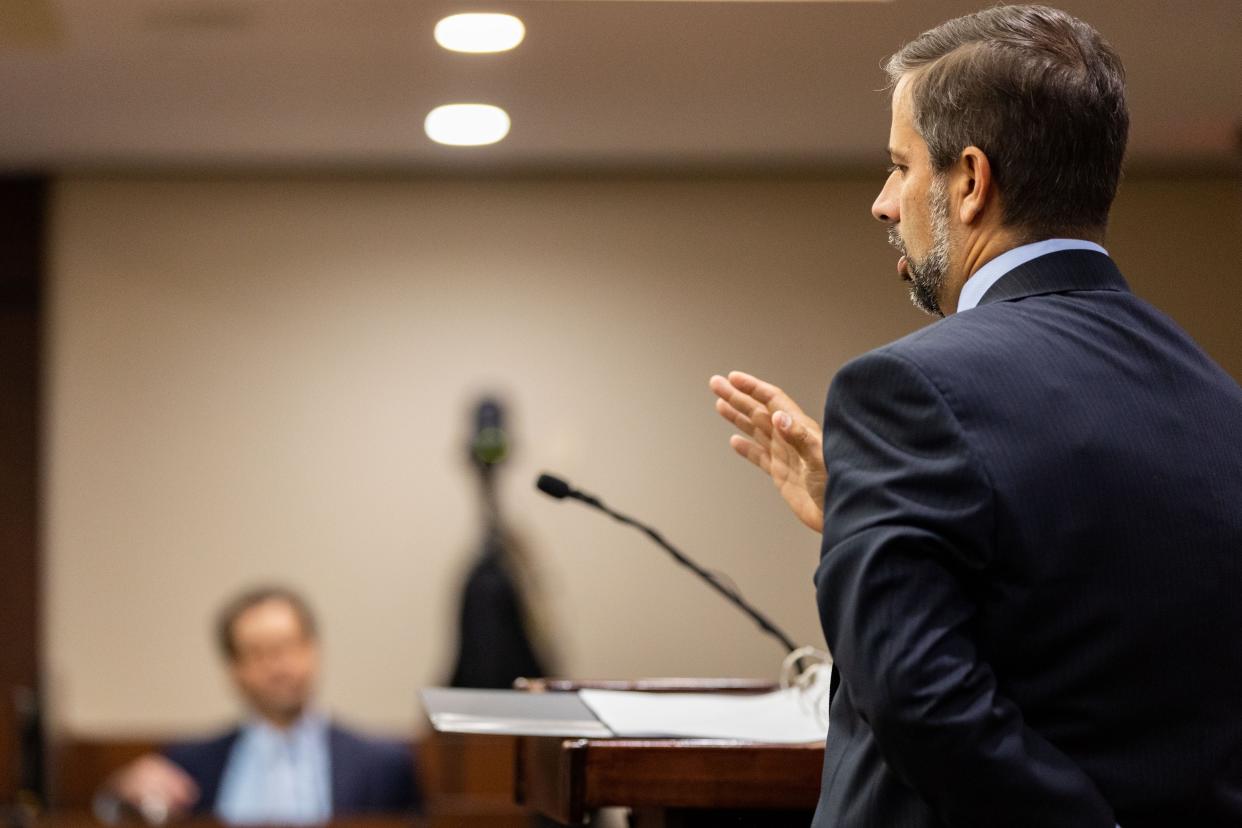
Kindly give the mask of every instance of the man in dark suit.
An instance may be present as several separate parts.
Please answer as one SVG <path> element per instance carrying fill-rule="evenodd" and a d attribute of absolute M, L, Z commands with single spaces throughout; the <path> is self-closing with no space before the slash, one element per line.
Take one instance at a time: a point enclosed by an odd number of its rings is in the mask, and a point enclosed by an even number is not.
<path fill-rule="evenodd" d="M 128 804 L 153 823 L 186 813 L 209 814 L 231 824 L 319 824 L 334 816 L 410 811 L 418 803 L 413 764 L 409 745 L 361 736 L 333 723 L 315 710 L 311 702 L 319 665 L 317 627 L 308 606 L 297 594 L 283 588 L 259 588 L 234 599 L 220 614 L 218 640 L 234 682 L 253 714 L 246 723 L 212 739 L 171 744 L 161 753 L 142 757 L 113 776 L 101 803 Z"/>
<path fill-rule="evenodd" d="M 845 365 L 830 387 L 823 430 L 778 388 L 741 372 L 711 379 L 719 412 L 744 433 L 731 438 L 736 451 L 767 471 L 800 520 L 824 534 L 816 585 L 821 621 L 836 669 L 817 828 L 993 827 L 1088 828 L 1242 825 L 1242 415 L 1242 389 L 1167 318 L 1133 295 L 1101 244 L 1120 169 L 1128 124 L 1120 60 L 1094 29 L 1057 10 L 1003 6 L 943 24 L 906 46 L 887 64 L 893 87 L 890 176 L 872 210 L 887 225 L 915 304 L 945 319 Z"/>

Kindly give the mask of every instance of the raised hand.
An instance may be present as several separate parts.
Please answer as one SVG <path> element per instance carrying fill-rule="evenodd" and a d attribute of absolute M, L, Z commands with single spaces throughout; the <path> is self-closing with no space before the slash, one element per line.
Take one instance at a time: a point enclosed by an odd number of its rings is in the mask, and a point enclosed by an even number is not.
<path fill-rule="evenodd" d="M 769 475 L 781 496 L 801 522 L 816 532 L 823 531 L 823 507 L 827 476 L 822 454 L 822 429 L 816 421 L 805 414 L 801 408 L 779 388 L 743 372 L 735 371 L 725 376 L 714 375 L 708 384 L 718 398 L 715 405 L 718 413 L 742 432 L 731 436 L 730 445 L 736 452 Z"/>

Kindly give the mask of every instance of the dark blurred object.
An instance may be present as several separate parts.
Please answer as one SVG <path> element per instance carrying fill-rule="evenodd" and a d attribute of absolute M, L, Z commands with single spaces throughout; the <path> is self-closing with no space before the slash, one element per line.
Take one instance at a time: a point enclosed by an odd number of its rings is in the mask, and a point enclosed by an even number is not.
<path fill-rule="evenodd" d="M 40 496 L 44 447 L 43 430 L 45 302 L 44 291 L 47 241 L 48 181 L 44 176 L 0 175 L 0 332 L 0 484 L 0 620 L 0 824 L 21 824 L 43 796 L 41 765 L 42 750 L 37 711 L 37 690 L 40 686 L 40 647 L 42 622 L 41 519 Z"/>
<path fill-rule="evenodd" d="M 548 666 L 535 642 L 539 640 L 535 613 L 537 600 L 528 553 L 516 535 L 505 526 L 498 498 L 497 471 L 511 453 L 511 441 L 505 427 L 507 414 L 500 400 L 487 396 L 476 404 L 473 417 L 473 429 L 469 442 L 469 459 L 478 473 L 482 523 L 480 549 L 464 583 L 460 605 L 458 651 L 450 683 L 452 687 L 507 688 L 518 678 L 545 676 Z"/>
<path fill-rule="evenodd" d="M 504 409 L 496 399 L 484 398 L 477 406 L 475 412 L 475 428 L 470 444 L 470 455 L 476 466 L 486 473 L 506 459 L 509 449 L 509 442 L 504 427 Z"/>
<path fill-rule="evenodd" d="M 541 677 L 547 673 L 527 630 L 527 612 L 517 579 L 511 568 L 511 542 L 507 543 L 498 536 L 490 536 L 484 542 L 483 551 L 470 571 L 463 589 L 459 619 L 459 644 L 456 663 L 450 683 L 454 687 L 508 689 L 518 677 Z"/>
<path fill-rule="evenodd" d="M 496 398 L 486 397 L 476 405 L 474 413 L 474 425 L 468 448 L 470 461 L 478 473 L 482 502 L 485 533 L 488 539 L 500 533 L 500 516 L 496 482 L 496 471 L 508 456 L 510 443 L 504 427 L 505 413 L 502 405 Z"/>
<path fill-rule="evenodd" d="M 47 800 L 42 719 L 38 693 L 30 687 L 21 686 L 13 688 L 11 701 L 16 727 L 16 753 L 14 765 L 16 769 L 16 787 L 12 803 L 0 808 L 0 825 L 16 828 L 33 825 L 43 811 Z"/>
<path fill-rule="evenodd" d="M 47 790 L 45 768 L 43 716 L 39 693 L 31 687 L 18 687 L 14 693 L 14 704 L 18 721 L 19 753 L 18 759 L 19 803 L 23 800 L 37 808 L 47 801 Z"/>

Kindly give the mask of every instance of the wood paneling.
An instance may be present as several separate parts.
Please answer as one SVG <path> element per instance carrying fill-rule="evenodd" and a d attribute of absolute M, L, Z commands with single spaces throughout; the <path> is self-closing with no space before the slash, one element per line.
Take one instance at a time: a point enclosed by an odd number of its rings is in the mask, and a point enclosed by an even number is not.
<path fill-rule="evenodd" d="M 52 781 L 51 804 L 56 809 L 83 810 L 89 807 L 96 792 L 109 775 L 128 762 L 158 748 L 159 742 L 153 739 L 134 738 L 130 739 L 65 739 L 58 742 L 51 751 L 52 765 Z"/>
<path fill-rule="evenodd" d="M 534 824 L 525 810 L 515 805 L 513 796 L 515 751 L 515 740 L 511 737 L 483 737 L 468 739 L 451 735 L 434 734 L 415 746 L 428 826 L 451 825 L 460 828 L 526 828 Z M 127 762 L 158 747 L 160 740 L 136 737 L 103 739 L 65 738 L 56 745 L 52 753 L 54 781 L 52 803 L 57 811 L 70 814 L 87 812 L 95 793 L 107 777 Z"/>
<path fill-rule="evenodd" d="M 35 729 L 39 681 L 39 566 L 40 372 L 41 368 L 43 236 L 45 184 L 40 178 L 0 178 L 0 574 L 0 712 L 0 802 L 13 802 L 20 790 L 42 788 L 42 772 L 38 762 L 39 732 Z"/>
<path fill-rule="evenodd" d="M 564 739 L 553 737 L 520 737 L 518 759 L 518 800 L 564 824 L 581 824 L 596 808 L 622 806 L 660 810 L 747 811 L 762 819 L 763 812 L 799 812 L 812 810 L 817 803 L 824 751 L 822 744 L 773 745 L 707 740 L 628 740 Z"/>

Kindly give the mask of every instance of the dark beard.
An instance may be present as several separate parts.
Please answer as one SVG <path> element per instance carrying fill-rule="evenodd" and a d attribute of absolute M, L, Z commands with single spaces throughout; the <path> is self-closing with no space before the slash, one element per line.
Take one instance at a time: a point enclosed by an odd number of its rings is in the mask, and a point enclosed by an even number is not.
<path fill-rule="evenodd" d="M 907 258 L 907 267 L 911 276 L 910 297 L 912 303 L 920 310 L 930 315 L 943 318 L 945 314 L 939 305 L 938 296 L 942 293 L 944 285 L 944 274 L 942 269 L 928 266 L 930 262 L 913 263 Z"/>

